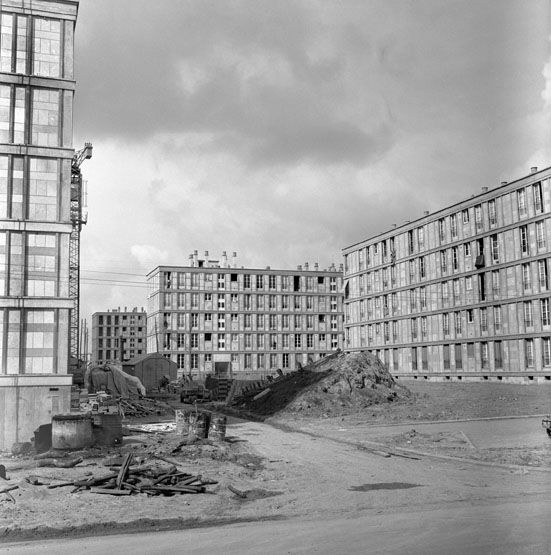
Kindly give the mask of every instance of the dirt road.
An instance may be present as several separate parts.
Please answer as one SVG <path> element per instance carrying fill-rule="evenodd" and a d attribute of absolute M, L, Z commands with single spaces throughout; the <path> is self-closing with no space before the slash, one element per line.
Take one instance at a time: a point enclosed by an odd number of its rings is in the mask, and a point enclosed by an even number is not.
<path fill-rule="evenodd" d="M 229 438 L 257 456 L 262 464 L 248 463 L 229 477 L 233 486 L 250 494 L 243 500 L 227 490 L 228 479 L 223 474 L 215 495 L 162 498 L 135 497 L 124 499 L 109 499 L 86 492 L 72 494 L 53 490 L 32 490 L 28 484 L 15 506 L 0 505 L 6 524 L 19 513 L 27 528 L 46 521 L 63 536 L 63 527 L 72 526 L 66 535 L 129 531 L 142 532 L 147 518 L 149 528 L 195 528 L 218 525 L 212 536 L 217 537 L 220 526 L 234 522 L 246 523 L 246 535 L 270 546 L 271 530 L 281 530 L 283 551 L 276 549 L 268 552 L 286 552 L 284 539 L 287 533 L 300 535 L 301 526 L 293 528 L 295 522 L 311 521 L 311 547 L 316 537 L 329 539 L 326 527 L 318 525 L 322 520 L 351 533 L 350 549 L 340 552 L 355 552 L 367 536 L 390 537 L 397 544 L 398 539 L 392 536 L 404 525 L 426 550 L 416 551 L 429 553 L 433 541 L 441 547 L 445 537 L 433 523 L 440 519 L 445 529 L 458 535 L 450 524 L 458 517 L 470 531 L 463 540 L 476 536 L 483 542 L 490 526 L 495 539 L 523 520 L 537 546 L 550 537 L 542 508 L 551 501 L 551 473 L 520 468 L 512 469 L 424 457 L 418 459 L 390 456 L 360 444 L 338 442 L 329 438 L 280 429 L 264 423 L 237 421 L 228 426 Z M 77 522 L 97 523 L 83 530 L 76 526 Z M 229 553 L 248 552 L 236 547 L 234 551 L 224 549 L 211 551 Z M 25 495 L 33 491 L 41 491 L 40 496 L 26 499 Z M 257 521 L 279 521 L 281 524 L 261 524 Z M 354 518 L 360 532 L 347 522 Z M 306 552 L 332 552 L 321 549 Z"/>

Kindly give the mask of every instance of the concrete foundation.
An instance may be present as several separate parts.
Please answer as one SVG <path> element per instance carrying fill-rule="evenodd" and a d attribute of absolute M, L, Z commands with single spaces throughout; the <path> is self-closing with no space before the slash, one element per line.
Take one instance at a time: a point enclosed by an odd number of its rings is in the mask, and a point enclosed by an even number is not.
<path fill-rule="evenodd" d="M 38 376 L 0 376 L 0 451 L 9 451 L 15 442 L 29 442 L 34 436 L 34 431 L 41 425 L 50 423 L 52 415 L 70 412 L 70 397 L 72 377 L 68 375 L 52 375 Z"/>

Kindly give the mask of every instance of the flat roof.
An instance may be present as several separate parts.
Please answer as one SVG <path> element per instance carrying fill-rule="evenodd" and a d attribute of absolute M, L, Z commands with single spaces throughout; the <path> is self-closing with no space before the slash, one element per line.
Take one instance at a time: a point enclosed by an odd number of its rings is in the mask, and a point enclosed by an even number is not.
<path fill-rule="evenodd" d="M 447 211 L 460 206 L 468 202 L 474 202 L 481 197 L 486 196 L 491 196 L 503 189 L 510 188 L 514 188 L 515 184 L 528 178 L 533 177 L 541 173 L 551 170 L 551 166 L 526 175 L 513 181 L 505 183 L 477 194 L 473 195 L 467 199 L 458 202 L 416 219 L 385 231 L 366 238 L 341 249 L 343 253 L 348 250 L 370 241 L 388 234 L 393 235 L 405 230 L 404 228 L 415 227 L 423 220 L 431 220 L 436 216 Z"/>

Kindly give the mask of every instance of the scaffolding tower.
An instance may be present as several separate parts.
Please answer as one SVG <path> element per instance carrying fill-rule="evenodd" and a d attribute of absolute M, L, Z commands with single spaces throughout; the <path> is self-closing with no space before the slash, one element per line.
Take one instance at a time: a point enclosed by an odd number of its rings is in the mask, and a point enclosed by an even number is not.
<path fill-rule="evenodd" d="M 72 160 L 71 173 L 70 208 L 72 228 L 69 241 L 69 296 L 73 304 L 70 311 L 69 334 L 69 363 L 73 356 L 78 366 L 80 359 L 79 320 L 80 280 L 80 235 L 82 227 L 86 223 L 87 219 L 83 212 L 83 181 L 80 167 L 83 161 L 92 157 L 92 143 L 85 143 L 84 148 L 75 152 Z"/>

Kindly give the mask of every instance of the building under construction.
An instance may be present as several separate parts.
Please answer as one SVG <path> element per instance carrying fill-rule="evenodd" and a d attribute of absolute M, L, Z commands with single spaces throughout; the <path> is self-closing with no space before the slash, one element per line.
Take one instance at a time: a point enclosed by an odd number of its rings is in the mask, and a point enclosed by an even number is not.
<path fill-rule="evenodd" d="M 74 292 L 75 267 L 70 265 L 70 246 L 76 206 L 71 194 L 71 183 L 75 173 L 72 128 L 75 83 L 73 71 L 73 40 L 79 2 L 74 0 L 53 1 L 2 0 L 0 15 L 0 229 L 0 435 L 0 449 L 9 449 L 14 442 L 28 441 L 39 424 L 50 422 L 52 414 L 70 410 L 71 377 L 68 373 L 69 343 L 71 314 L 79 297 Z"/>

